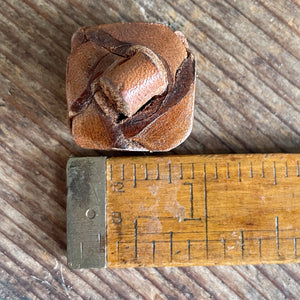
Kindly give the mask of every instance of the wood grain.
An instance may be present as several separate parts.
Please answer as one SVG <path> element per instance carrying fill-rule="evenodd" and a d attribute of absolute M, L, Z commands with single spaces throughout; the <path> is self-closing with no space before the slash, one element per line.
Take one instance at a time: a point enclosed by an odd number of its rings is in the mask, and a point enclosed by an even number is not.
<path fill-rule="evenodd" d="M 107 159 L 106 210 L 106 232 L 107 236 L 106 249 L 107 267 L 112 268 L 118 267 L 224 265 L 238 265 L 247 264 L 299 262 L 298 240 L 300 240 L 300 224 L 298 220 L 300 209 L 296 199 L 300 196 L 299 182 L 300 178 L 299 155 L 295 154 L 231 154 L 227 155 L 196 155 L 153 157 L 139 157 L 111 158 Z M 84 240 L 83 247 L 91 247 L 90 254 L 94 247 Z M 94 233 L 91 228 L 90 238 L 86 239 L 92 241 Z M 91 178 L 86 180 L 98 186 Z M 84 225 L 84 219 L 77 220 Z"/>
<path fill-rule="evenodd" d="M 164 268 L 109 270 L 72 271 L 66 266 L 65 203 L 65 165 L 70 156 L 98 155 L 93 151 L 83 150 L 76 146 L 68 130 L 66 122 L 65 81 L 65 67 L 72 35 L 79 27 L 98 24 L 135 21 L 160 22 L 185 33 L 197 62 L 196 106 L 194 127 L 191 135 L 185 143 L 171 153 L 181 154 L 266 152 L 300 152 L 300 73 L 299 49 L 300 29 L 300 2 L 296 0 L 207 1 L 203 0 L 150 1 L 42 0 L 2 0 L 0 7 L 0 81 L 1 85 L 0 96 L 0 187 L 1 234 L 0 297 L 7 299 L 165 299 L 254 299 L 297 299 L 299 293 L 300 266 L 296 264 L 265 266 Z M 114 153 L 114 155 L 133 155 L 129 153 Z"/>

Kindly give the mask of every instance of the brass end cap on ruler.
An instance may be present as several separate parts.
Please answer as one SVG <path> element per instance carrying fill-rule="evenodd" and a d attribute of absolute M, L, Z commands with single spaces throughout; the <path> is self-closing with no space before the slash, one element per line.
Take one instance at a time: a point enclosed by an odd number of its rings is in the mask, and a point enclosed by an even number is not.
<path fill-rule="evenodd" d="M 69 158 L 67 165 L 67 186 L 68 190 L 67 201 L 67 260 L 70 267 L 75 269 L 80 268 L 101 268 L 106 267 L 106 157 L 85 157 L 83 158 Z"/>

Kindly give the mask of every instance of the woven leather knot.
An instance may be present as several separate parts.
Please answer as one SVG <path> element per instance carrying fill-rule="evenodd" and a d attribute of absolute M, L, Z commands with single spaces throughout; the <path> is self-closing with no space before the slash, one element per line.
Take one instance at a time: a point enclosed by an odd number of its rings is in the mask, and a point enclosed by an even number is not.
<path fill-rule="evenodd" d="M 130 23 L 126 24 L 114 24 L 83 28 L 73 35 L 71 53 L 68 59 L 66 87 L 70 126 L 76 142 L 82 147 L 108 150 L 112 149 L 161 151 L 168 150 L 183 141 L 191 130 L 193 113 L 194 91 L 194 61 L 193 57 L 187 48 L 186 40 L 181 33 L 175 34 L 165 26 L 156 24 Z"/>

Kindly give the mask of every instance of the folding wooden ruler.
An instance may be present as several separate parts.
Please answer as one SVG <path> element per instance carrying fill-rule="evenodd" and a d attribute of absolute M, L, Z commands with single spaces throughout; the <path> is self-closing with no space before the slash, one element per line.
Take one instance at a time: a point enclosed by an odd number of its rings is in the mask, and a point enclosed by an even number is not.
<path fill-rule="evenodd" d="M 78 268 L 161 266 L 182 266 L 228 264 L 246 264 L 300 262 L 300 154 L 259 154 L 249 155 L 240 155 L 207 155 L 132 157 L 108 158 L 101 157 L 71 158 L 67 165 L 68 181 L 67 217 L 68 262 L 71 267 Z"/>

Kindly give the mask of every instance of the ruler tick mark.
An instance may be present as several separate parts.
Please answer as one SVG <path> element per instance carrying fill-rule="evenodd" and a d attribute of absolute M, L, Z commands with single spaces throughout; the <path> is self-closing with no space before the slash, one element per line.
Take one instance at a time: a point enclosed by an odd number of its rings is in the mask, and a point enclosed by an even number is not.
<path fill-rule="evenodd" d="M 119 261 L 119 240 L 118 242 L 117 240 L 116 245 L 117 258 Z"/>
<path fill-rule="evenodd" d="M 187 240 L 188 254 L 188 260 L 190 260 L 191 259 L 190 252 L 191 243 L 190 240 Z"/>
<path fill-rule="evenodd" d="M 288 177 L 288 165 L 286 161 L 285 166 L 285 177 Z"/>
<path fill-rule="evenodd" d="M 154 264 L 155 261 L 155 241 L 152 241 L 152 258 Z"/>
<path fill-rule="evenodd" d="M 133 164 L 133 187 L 136 188 L 136 164 Z"/>
<path fill-rule="evenodd" d="M 253 171 L 252 162 L 250 162 L 250 178 L 253 178 Z"/>
<path fill-rule="evenodd" d="M 244 246 L 245 248 L 244 239 L 244 233 L 242 229 L 240 233 L 241 234 L 240 239 L 241 237 L 241 254 L 243 260 L 244 257 Z"/>
<path fill-rule="evenodd" d="M 172 179 L 171 168 L 171 163 L 168 163 L 168 182 L 171 183 L 172 183 Z"/>
<path fill-rule="evenodd" d="M 124 178 L 124 164 L 122 164 L 121 167 L 121 179 L 123 182 Z"/>
<path fill-rule="evenodd" d="M 299 165 L 299 161 L 297 161 L 297 177 L 299 177 L 300 176 Z"/>
<path fill-rule="evenodd" d="M 173 255 L 173 232 L 170 232 L 170 260 L 172 263 Z"/>
<path fill-rule="evenodd" d="M 229 167 L 229 163 L 226 164 L 227 172 L 227 179 L 231 178 L 230 177 Z"/>
<path fill-rule="evenodd" d="M 204 190 L 204 203 L 205 221 L 205 238 L 206 244 L 205 242 L 206 248 L 206 257 L 208 260 L 208 221 L 207 202 L 207 191 L 206 174 L 206 165 L 204 162 L 203 168 L 203 172 Z"/>
<path fill-rule="evenodd" d="M 276 216 L 275 219 L 276 235 L 276 245 L 278 256 L 280 256 L 280 252 L 279 237 L 279 225 L 278 216 Z"/>
<path fill-rule="evenodd" d="M 222 239 L 223 249 L 223 256 L 225 259 L 226 255 L 226 239 L 224 238 Z"/>
<path fill-rule="evenodd" d="M 262 160 L 262 178 L 266 177 L 265 176 L 264 171 L 264 162 Z"/>
<path fill-rule="evenodd" d="M 147 162 L 145 165 L 145 180 L 148 180 L 148 171 Z"/>
<path fill-rule="evenodd" d="M 191 177 L 192 175 L 191 179 L 194 179 L 194 163 L 192 163 L 191 166 Z"/>
<path fill-rule="evenodd" d="M 181 162 L 180 164 L 180 178 L 182 181 L 183 177 L 183 166 Z"/>
<path fill-rule="evenodd" d="M 262 239 L 260 238 L 258 238 L 259 248 L 259 256 L 261 257 L 262 256 L 261 249 L 261 245 Z"/>
<path fill-rule="evenodd" d="M 135 260 L 137 257 L 137 219 L 135 219 L 134 222 L 134 250 Z"/>
<path fill-rule="evenodd" d="M 218 179 L 218 170 L 217 163 L 215 163 L 215 179 Z"/>
<path fill-rule="evenodd" d="M 294 241 L 294 255 L 297 256 L 297 239 L 295 236 Z"/>
<path fill-rule="evenodd" d="M 184 185 L 189 185 L 190 187 L 190 217 L 192 220 L 194 215 L 193 208 L 193 184 L 188 182 L 185 182 Z"/>
<path fill-rule="evenodd" d="M 276 164 L 274 160 L 273 165 L 273 171 L 274 181 L 274 185 L 277 185 L 276 174 Z"/>
<path fill-rule="evenodd" d="M 241 182 L 241 164 L 239 161 L 238 166 L 238 181 Z"/>
<path fill-rule="evenodd" d="M 156 180 L 160 180 L 160 175 L 159 164 L 157 164 L 157 176 Z"/>

